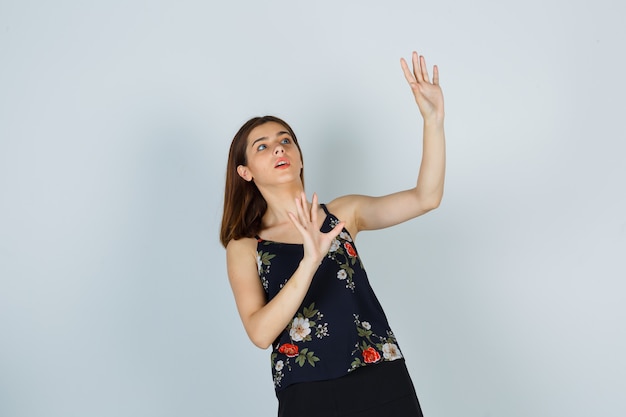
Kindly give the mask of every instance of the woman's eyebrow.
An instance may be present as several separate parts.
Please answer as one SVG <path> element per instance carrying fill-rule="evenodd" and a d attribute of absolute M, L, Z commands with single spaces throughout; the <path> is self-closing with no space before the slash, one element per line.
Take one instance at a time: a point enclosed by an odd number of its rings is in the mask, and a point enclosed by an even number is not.
<path fill-rule="evenodd" d="M 253 146 L 258 142 L 263 140 L 267 140 L 269 138 L 266 136 L 264 136 L 253 141 L 250 146 L 252 147 Z M 289 132 L 287 131 L 279 131 L 278 133 L 277 131 L 276 137 L 280 136 L 284 134 L 291 136 Z"/>
<path fill-rule="evenodd" d="M 252 147 L 253 146 L 258 142 L 263 140 L 267 140 L 269 138 L 265 137 L 260 137 L 262 138 L 259 138 L 253 141 L 250 146 Z"/>

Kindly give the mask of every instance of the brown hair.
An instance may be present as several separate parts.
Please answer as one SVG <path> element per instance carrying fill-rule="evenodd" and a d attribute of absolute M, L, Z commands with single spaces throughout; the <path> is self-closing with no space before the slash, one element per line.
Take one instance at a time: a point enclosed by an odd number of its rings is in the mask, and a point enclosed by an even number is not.
<path fill-rule="evenodd" d="M 267 204 L 253 180 L 247 181 L 240 177 L 237 171 L 238 165 L 247 165 L 246 150 L 249 133 L 256 127 L 269 122 L 275 122 L 285 127 L 291 136 L 300 153 L 302 160 L 302 153 L 295 134 L 289 125 L 277 117 L 269 116 L 255 117 L 246 122 L 235 135 L 230 147 L 227 165 L 223 215 L 220 236 L 221 244 L 226 247 L 230 240 L 246 237 L 253 237 L 261 231 L 261 220 L 267 208 Z M 304 173 L 301 169 L 300 178 L 304 184 Z"/>

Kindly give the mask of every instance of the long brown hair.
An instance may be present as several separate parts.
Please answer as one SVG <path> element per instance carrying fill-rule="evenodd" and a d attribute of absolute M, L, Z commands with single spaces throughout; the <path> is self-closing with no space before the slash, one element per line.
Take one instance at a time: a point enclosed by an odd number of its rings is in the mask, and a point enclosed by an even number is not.
<path fill-rule="evenodd" d="M 255 117 L 247 121 L 239 130 L 234 137 L 230 147 L 227 166 L 224 202 L 224 208 L 220 236 L 221 244 L 226 247 L 230 240 L 246 237 L 253 237 L 260 232 L 262 218 L 267 208 L 267 204 L 253 180 L 247 181 L 240 177 L 236 170 L 239 165 L 247 165 L 246 151 L 248 136 L 254 128 L 268 122 L 275 122 L 285 127 L 291 136 L 299 151 L 302 159 L 302 153 L 294 132 L 286 122 L 277 117 L 269 116 Z M 304 173 L 301 169 L 300 177 L 304 185 Z"/>

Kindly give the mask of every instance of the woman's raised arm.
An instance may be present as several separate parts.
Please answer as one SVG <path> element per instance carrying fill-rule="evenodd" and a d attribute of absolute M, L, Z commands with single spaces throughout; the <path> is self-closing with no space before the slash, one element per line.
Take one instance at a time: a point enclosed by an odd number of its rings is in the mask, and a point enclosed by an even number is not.
<path fill-rule="evenodd" d="M 424 57 L 412 52 L 412 72 L 405 60 L 401 58 L 401 66 L 405 77 L 413 93 L 424 122 L 423 129 L 423 147 L 422 158 L 416 185 L 414 188 L 380 197 L 353 195 L 342 197 L 329 204 L 330 209 L 345 215 L 348 225 L 352 232 L 385 228 L 403 222 L 421 215 L 439 206 L 443 195 L 445 171 L 445 147 L 443 94 L 439 84 L 439 74 L 438 67 L 434 65 L 432 83 L 429 76 Z"/>

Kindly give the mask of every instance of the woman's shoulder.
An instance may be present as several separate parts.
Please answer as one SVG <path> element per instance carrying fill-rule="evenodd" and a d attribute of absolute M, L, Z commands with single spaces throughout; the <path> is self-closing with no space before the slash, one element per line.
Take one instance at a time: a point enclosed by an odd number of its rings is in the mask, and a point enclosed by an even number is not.
<path fill-rule="evenodd" d="M 227 256 L 229 257 L 232 255 L 238 256 L 239 255 L 243 255 L 247 253 L 256 253 L 257 244 L 258 242 L 256 238 L 251 238 L 246 237 L 238 239 L 233 239 L 229 241 L 226 247 Z"/>
<path fill-rule="evenodd" d="M 338 197 L 326 204 L 328 211 L 340 220 L 346 222 L 345 228 L 355 237 L 359 230 L 357 222 L 357 216 L 360 205 L 368 198 L 367 196 L 352 194 Z"/>

